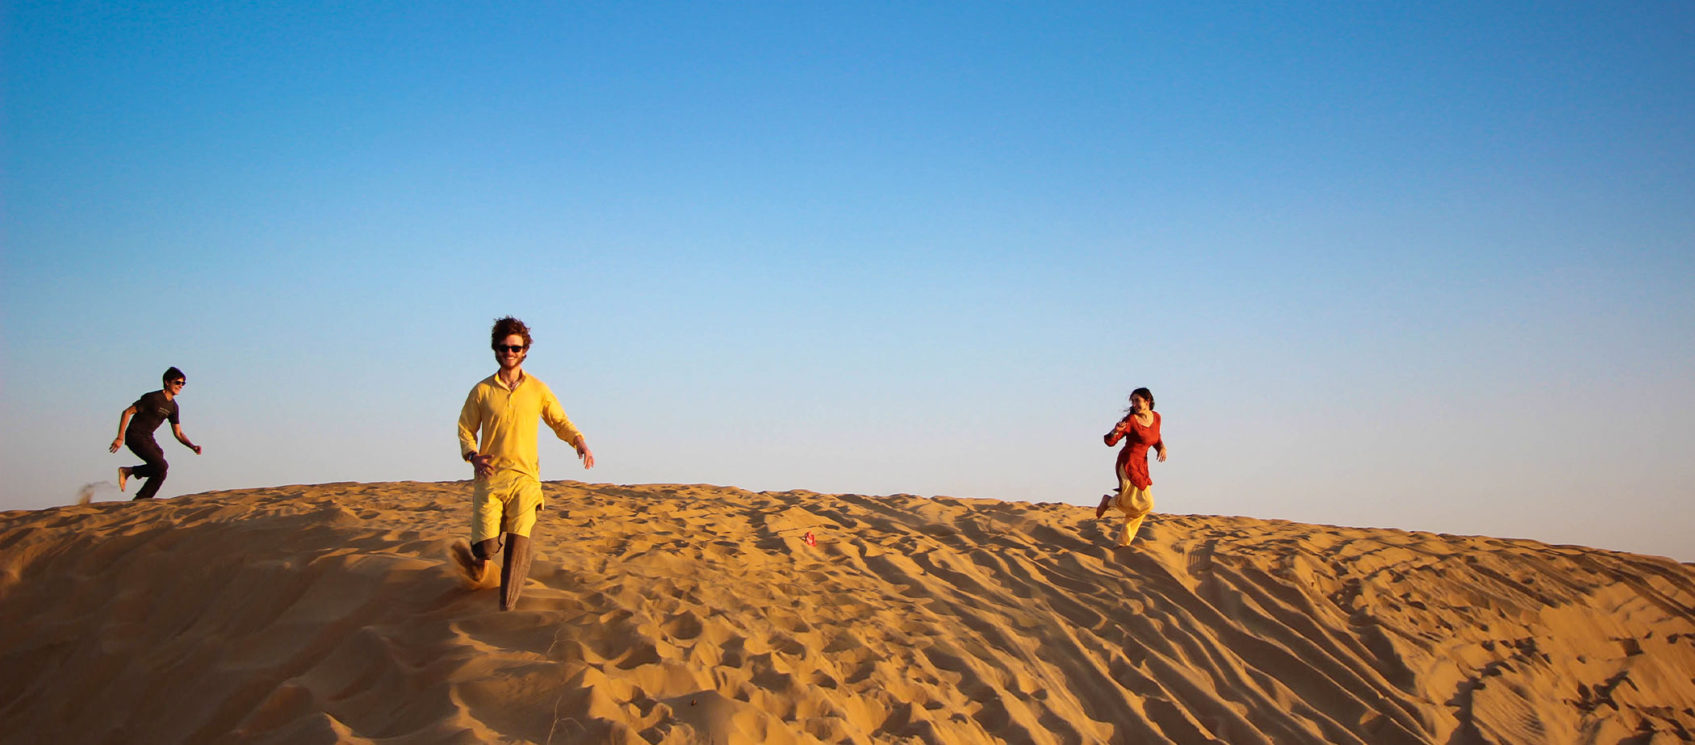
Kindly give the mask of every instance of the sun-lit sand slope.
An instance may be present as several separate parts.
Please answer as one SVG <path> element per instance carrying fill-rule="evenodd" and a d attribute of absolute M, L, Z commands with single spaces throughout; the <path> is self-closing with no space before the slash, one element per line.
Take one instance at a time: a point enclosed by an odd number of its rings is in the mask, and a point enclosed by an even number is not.
<path fill-rule="evenodd" d="M 616 486 L 550 483 L 531 579 L 517 611 L 498 613 L 493 590 L 463 588 L 445 555 L 449 540 L 465 532 L 467 483 L 342 484 L 221 492 L 143 503 L 111 502 L 0 516 L 0 741 L 22 743 L 380 742 L 723 743 L 765 742 L 1088 743 L 1687 743 L 1695 732 L 1695 571 L 1667 559 L 1518 541 L 1332 527 L 1228 517 L 1154 515 L 1140 550 L 1116 551 L 1091 508 L 993 501 L 751 492 L 710 486 Z"/>

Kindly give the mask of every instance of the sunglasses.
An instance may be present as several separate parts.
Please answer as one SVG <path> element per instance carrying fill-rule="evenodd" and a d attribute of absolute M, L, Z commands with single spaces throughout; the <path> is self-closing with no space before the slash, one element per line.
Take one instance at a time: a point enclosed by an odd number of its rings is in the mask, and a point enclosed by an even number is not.
<path fill-rule="evenodd" d="M 492 348 L 498 352 L 504 352 L 517 353 L 522 352 L 527 349 L 527 346 L 521 345 L 496 345 Z"/>
<path fill-rule="evenodd" d="M 181 387 L 186 385 L 186 380 L 175 380 L 171 381 L 170 385 Z"/>

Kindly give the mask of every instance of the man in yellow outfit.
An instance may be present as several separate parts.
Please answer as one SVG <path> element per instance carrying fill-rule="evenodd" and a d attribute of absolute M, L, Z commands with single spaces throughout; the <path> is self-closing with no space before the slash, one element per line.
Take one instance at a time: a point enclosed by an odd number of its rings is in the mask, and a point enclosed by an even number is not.
<path fill-rule="evenodd" d="M 481 583 L 495 554 L 500 551 L 504 534 L 505 551 L 501 577 L 500 610 L 505 611 L 516 606 L 530 563 L 530 536 L 543 503 L 537 451 L 538 421 L 545 421 L 560 439 L 573 445 L 585 468 L 592 468 L 595 460 L 582 435 L 571 422 L 548 385 L 521 370 L 532 340 L 528 326 L 510 315 L 496 321 L 490 335 L 499 371 L 475 385 L 468 395 L 458 420 L 458 440 L 462 458 L 474 466 L 471 542 L 455 541 L 452 552 L 473 585 Z"/>

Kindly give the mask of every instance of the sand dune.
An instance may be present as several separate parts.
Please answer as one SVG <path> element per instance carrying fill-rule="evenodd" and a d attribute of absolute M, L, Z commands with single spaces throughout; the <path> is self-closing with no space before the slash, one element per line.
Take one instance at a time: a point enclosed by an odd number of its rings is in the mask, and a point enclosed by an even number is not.
<path fill-rule="evenodd" d="M 465 530 L 467 483 L 324 484 L 212 493 L 146 503 L 107 502 L 0 516 L 0 741 L 96 743 L 812 743 L 1662 743 L 1695 739 L 1695 570 L 1667 559 L 1521 541 L 1331 527 L 1230 517 L 1153 515 L 1139 550 L 1116 551 L 1089 507 L 954 499 L 752 492 L 708 486 L 550 484 L 528 591 L 514 612 L 498 613 L 493 591 L 462 588 L 445 550 Z"/>

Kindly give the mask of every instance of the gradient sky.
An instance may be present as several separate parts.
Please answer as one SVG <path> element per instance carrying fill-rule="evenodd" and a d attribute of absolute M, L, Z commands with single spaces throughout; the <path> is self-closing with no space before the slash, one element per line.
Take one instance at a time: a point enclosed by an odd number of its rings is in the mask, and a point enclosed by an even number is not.
<path fill-rule="evenodd" d="M 207 451 L 198 458 L 159 432 L 173 471 L 161 495 L 294 483 L 467 479 L 452 433 L 466 391 L 494 369 L 487 327 L 508 312 L 532 324 L 537 342 L 526 369 L 552 385 L 598 455 L 586 474 L 563 443 L 543 439 L 543 478 L 1093 503 L 1112 484 L 1113 453 L 1099 442 L 1137 385 L 1154 390 L 1172 457 L 1152 468 L 1158 510 L 1534 539 L 1695 558 L 1695 5 L 1687 2 L 1191 4 L 935 3 L 5 3 L 0 202 L 0 509 L 64 505 L 135 458 L 107 453 L 121 411 L 173 364 L 187 371 L 182 428 Z"/>

